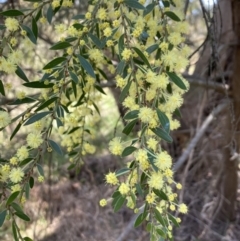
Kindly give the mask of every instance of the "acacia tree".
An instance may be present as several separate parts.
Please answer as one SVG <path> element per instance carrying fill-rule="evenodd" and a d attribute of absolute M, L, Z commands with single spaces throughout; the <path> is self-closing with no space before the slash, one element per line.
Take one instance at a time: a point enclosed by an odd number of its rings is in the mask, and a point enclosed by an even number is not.
<path fill-rule="evenodd" d="M 12 84 L 5 81 L 8 75 L 17 75 L 22 81 L 22 88 L 38 89 L 41 93 L 29 97 L 23 89 L 17 90 L 15 100 L 2 106 L 0 112 L 0 129 L 4 132 L 9 124 L 15 128 L 9 137 L 12 140 L 21 128 L 27 128 L 28 134 L 24 144 L 11 156 L 2 157 L 0 169 L 1 187 L 1 202 L 0 227 L 7 216 L 11 220 L 14 240 L 32 240 L 28 237 L 23 237 L 16 219 L 31 220 L 24 212 L 24 204 L 34 183 L 34 172 L 38 173 L 37 181 L 44 182 L 44 172 L 42 166 L 44 153 L 54 151 L 62 155 L 62 149 L 52 137 L 53 129 L 57 129 L 57 133 L 61 134 L 68 158 L 70 162 L 69 169 L 78 168 L 83 161 L 86 154 L 95 152 L 95 148 L 89 141 L 92 133 L 89 127 L 99 113 L 98 102 L 104 92 L 101 83 L 108 81 L 106 73 L 112 74 L 121 93 L 119 100 L 127 111 L 124 117 L 126 123 L 121 136 L 116 137 L 108 143 L 110 152 L 123 158 L 131 155 L 132 159 L 123 169 L 106 174 L 106 182 L 116 188 L 111 198 L 105 197 L 99 202 L 102 207 L 111 201 L 114 211 L 118 211 L 124 204 L 139 215 L 135 222 L 135 228 L 147 219 L 147 229 L 150 233 L 151 240 L 173 239 L 172 230 L 173 225 L 179 226 L 181 219 L 174 213 L 187 213 L 187 206 L 183 203 L 178 203 L 175 188 L 181 189 L 181 184 L 174 182 L 171 157 L 162 147 L 163 142 L 172 142 L 170 131 L 179 127 L 179 122 L 176 118 L 179 114 L 179 108 L 183 102 L 183 94 L 190 88 L 188 83 L 179 72 L 187 66 L 190 50 L 184 43 L 184 35 L 189 29 L 184 19 L 182 0 L 153 1 L 120 0 L 114 1 L 90 1 L 87 13 L 73 16 L 70 24 L 53 22 L 55 16 L 64 8 L 73 6 L 73 0 L 25 0 L 30 3 L 27 9 L 12 9 L 1 12 L 5 23 L 0 27 L 3 32 L 0 49 L 0 69 L 1 73 L 0 94 L 8 97 Z M 22 48 L 36 48 L 38 43 L 38 27 L 42 24 L 54 24 L 59 40 L 51 46 L 50 50 L 55 51 L 55 57 L 47 62 L 36 74 L 34 80 L 29 79 L 24 71 L 24 54 L 17 46 L 23 42 Z M 28 107 L 15 117 L 8 111 L 8 105 L 17 106 L 28 103 Z M 141 129 L 136 135 L 133 129 L 137 122 Z M 132 140 L 127 137 L 131 132 L 136 136 Z"/>

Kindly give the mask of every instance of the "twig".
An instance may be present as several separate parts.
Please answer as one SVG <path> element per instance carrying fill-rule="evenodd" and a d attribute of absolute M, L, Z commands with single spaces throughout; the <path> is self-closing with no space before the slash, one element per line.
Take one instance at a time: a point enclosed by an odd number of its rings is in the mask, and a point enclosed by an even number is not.
<path fill-rule="evenodd" d="M 229 105 L 229 103 L 224 103 L 220 105 L 214 110 L 211 112 L 203 123 L 199 130 L 191 141 L 188 146 L 184 151 L 180 158 L 177 161 L 173 169 L 176 171 L 183 165 L 191 152 L 195 147 L 205 132 L 210 123 L 214 120 L 215 116 L 217 115 Z"/>

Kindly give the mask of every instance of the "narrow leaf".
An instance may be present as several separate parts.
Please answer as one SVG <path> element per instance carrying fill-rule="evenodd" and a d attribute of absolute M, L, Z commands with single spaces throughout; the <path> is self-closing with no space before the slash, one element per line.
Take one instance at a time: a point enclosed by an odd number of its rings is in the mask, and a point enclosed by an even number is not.
<path fill-rule="evenodd" d="M 122 58 L 121 55 L 124 49 L 124 45 L 125 47 L 124 42 L 124 35 L 123 33 L 119 39 L 118 44 L 119 58 L 121 59 Z"/>
<path fill-rule="evenodd" d="M 28 125 L 33 123 L 39 120 L 52 113 L 51 111 L 46 111 L 44 112 L 43 112 L 35 114 L 28 119 L 24 124 L 24 125 Z"/>
<path fill-rule="evenodd" d="M 116 212 L 120 210 L 124 203 L 126 199 L 126 197 L 120 196 L 117 201 L 115 205 L 114 206 L 114 212 Z"/>
<path fill-rule="evenodd" d="M 128 6 L 132 8 L 141 10 L 145 10 L 145 7 L 137 1 L 129 0 L 125 0 L 124 3 Z"/>
<path fill-rule="evenodd" d="M 3 84 L 1 79 L 0 81 L 0 92 L 4 97 L 5 95 L 4 85 Z"/>
<path fill-rule="evenodd" d="M 136 119 L 132 121 L 127 124 L 124 128 L 122 132 L 123 133 L 127 135 L 129 135 L 133 128 L 137 122 L 137 119 Z"/>
<path fill-rule="evenodd" d="M 13 137 L 14 137 L 21 127 L 21 121 L 20 121 L 14 130 L 10 138 L 11 141 Z"/>
<path fill-rule="evenodd" d="M 78 58 L 80 63 L 84 69 L 85 69 L 87 73 L 95 79 L 96 79 L 96 77 L 92 66 L 85 58 L 80 55 L 77 55 Z"/>
<path fill-rule="evenodd" d="M 18 191 L 13 193 L 12 193 L 8 199 L 7 198 L 6 206 L 10 205 L 17 197 L 19 195 L 20 191 Z"/>
<path fill-rule="evenodd" d="M 157 220 L 157 222 L 158 220 L 160 224 L 165 227 L 166 225 L 164 218 L 162 216 L 159 211 L 155 208 L 154 211 L 155 217 Z"/>
<path fill-rule="evenodd" d="M 1 228 L 5 220 L 7 212 L 7 210 L 3 210 L 0 214 L 0 226 Z"/>
<path fill-rule="evenodd" d="M 15 212 L 14 214 L 20 218 L 25 221 L 30 221 L 30 219 L 27 215 L 22 212 Z"/>
<path fill-rule="evenodd" d="M 16 203 L 14 202 L 12 203 L 11 204 L 11 205 L 16 212 L 23 212 L 22 208 Z"/>
<path fill-rule="evenodd" d="M 147 217 L 147 213 L 141 213 L 137 218 L 135 221 L 134 226 L 135 228 L 139 226 L 146 218 Z"/>
<path fill-rule="evenodd" d="M 158 118 L 164 130 L 168 133 L 169 133 L 170 129 L 170 123 L 168 118 L 165 113 L 161 112 L 158 108 L 157 111 Z"/>
<path fill-rule="evenodd" d="M 41 104 L 35 111 L 36 112 L 37 112 L 47 107 L 58 99 L 60 97 L 54 97 L 50 99 Z"/>
<path fill-rule="evenodd" d="M 44 176 L 44 171 L 41 165 L 39 164 L 37 164 L 37 168 L 40 175 L 43 176 Z"/>
<path fill-rule="evenodd" d="M 7 10 L 0 13 L 1 15 L 10 17 L 14 17 L 24 15 L 24 13 L 19 10 L 13 9 L 11 10 Z"/>
<path fill-rule="evenodd" d="M 129 112 L 123 117 L 125 120 L 136 119 L 138 117 L 139 111 L 140 110 L 134 110 Z"/>
<path fill-rule="evenodd" d="M 32 17 L 32 30 L 34 35 L 37 40 L 38 37 L 38 28 L 37 23 L 34 17 Z"/>
<path fill-rule="evenodd" d="M 125 148 L 122 153 L 122 157 L 125 157 L 132 154 L 133 152 L 137 150 L 137 148 L 133 146 L 129 146 Z"/>
<path fill-rule="evenodd" d="M 49 139 L 48 141 L 50 145 L 53 149 L 55 151 L 60 155 L 63 156 L 63 153 L 61 148 L 57 143 L 52 140 Z"/>
<path fill-rule="evenodd" d="M 116 176 L 120 176 L 125 174 L 129 172 L 131 170 L 128 168 L 123 168 L 121 169 L 116 172 Z"/>
<path fill-rule="evenodd" d="M 19 66 L 17 66 L 17 70 L 15 72 L 17 76 L 26 82 L 30 82 L 29 81 L 27 77 L 23 71 Z"/>
<path fill-rule="evenodd" d="M 15 241 L 16 241 L 20 240 L 18 238 L 16 226 L 15 221 L 12 221 L 12 230 L 14 238 Z"/>
<path fill-rule="evenodd" d="M 58 50 L 67 48 L 72 46 L 70 43 L 65 41 L 66 42 L 60 42 L 55 44 L 51 46 L 50 50 Z"/>
<path fill-rule="evenodd" d="M 65 61 L 67 61 L 67 58 L 63 57 L 58 57 L 56 58 L 51 61 L 46 65 L 45 65 L 43 69 L 45 70 L 46 69 L 50 69 L 56 66 Z"/>
<path fill-rule="evenodd" d="M 153 128 L 155 129 L 151 129 L 156 135 L 167 142 L 171 143 L 173 140 L 171 136 L 164 130 L 160 128 Z"/>
<path fill-rule="evenodd" d="M 174 72 L 167 72 L 167 73 L 169 77 L 172 81 L 173 82 L 180 88 L 184 90 L 185 90 L 187 89 L 185 85 L 181 79 L 181 78 L 177 76 Z"/>
<path fill-rule="evenodd" d="M 32 28 L 31 30 L 28 26 L 24 25 L 21 25 L 22 29 L 26 31 L 27 32 L 27 36 L 33 44 L 37 44 L 37 40 L 32 30 Z"/>
<path fill-rule="evenodd" d="M 74 72 L 69 71 L 69 73 L 73 81 L 77 84 L 79 81 L 78 77 L 77 76 Z"/>
<path fill-rule="evenodd" d="M 131 81 L 128 81 L 127 85 L 124 87 L 120 95 L 119 100 L 121 102 L 123 102 L 127 95 L 128 95 L 130 87 L 131 87 Z"/>
<path fill-rule="evenodd" d="M 173 20 L 178 22 L 182 20 L 175 14 L 176 13 L 169 11 L 167 11 L 163 13 Z"/>
<path fill-rule="evenodd" d="M 33 82 L 24 83 L 23 85 L 30 88 L 38 88 L 36 89 L 43 88 L 49 88 L 53 87 L 54 84 L 52 83 L 46 84 L 42 81 L 31 81 Z"/>
<path fill-rule="evenodd" d="M 143 55 L 142 51 L 135 47 L 133 47 L 134 50 L 143 61 L 150 69 L 151 67 L 151 66 L 148 60 L 144 54 Z"/>
<path fill-rule="evenodd" d="M 49 24 L 51 24 L 54 13 L 52 7 L 50 3 L 49 6 L 49 7 L 47 11 L 47 19 Z"/>

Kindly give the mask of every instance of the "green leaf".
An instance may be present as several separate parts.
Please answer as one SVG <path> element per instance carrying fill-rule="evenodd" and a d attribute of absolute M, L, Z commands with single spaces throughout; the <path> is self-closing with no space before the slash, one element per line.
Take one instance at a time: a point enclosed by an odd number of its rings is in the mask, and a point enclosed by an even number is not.
<path fill-rule="evenodd" d="M 159 197 L 164 200 L 168 201 L 168 197 L 167 196 L 162 190 L 154 189 L 153 188 L 153 192 Z"/>
<path fill-rule="evenodd" d="M 25 196 L 28 200 L 29 198 L 30 188 L 29 183 L 26 183 L 25 186 Z"/>
<path fill-rule="evenodd" d="M 44 171 L 41 165 L 39 164 L 37 164 L 37 168 L 40 175 L 43 176 L 44 176 Z"/>
<path fill-rule="evenodd" d="M 120 196 L 117 200 L 114 206 L 114 212 L 116 212 L 120 210 L 124 203 L 126 199 L 126 197 Z"/>
<path fill-rule="evenodd" d="M 3 12 L 0 13 L 1 15 L 9 17 L 12 17 L 21 16 L 25 14 L 19 10 L 13 9 L 11 10 L 7 10 Z"/>
<path fill-rule="evenodd" d="M 5 95 L 4 85 L 3 84 L 1 79 L 0 81 L 0 92 L 4 97 Z"/>
<path fill-rule="evenodd" d="M 106 94 L 102 88 L 101 86 L 95 84 L 94 87 L 101 93 L 105 95 L 106 95 Z"/>
<path fill-rule="evenodd" d="M 146 6 L 146 7 L 143 13 L 143 16 L 145 16 L 151 12 L 154 8 L 156 5 L 156 3 L 154 2 L 150 4 Z"/>
<path fill-rule="evenodd" d="M 102 44 L 98 37 L 90 33 L 88 33 L 88 35 L 92 41 L 98 48 L 102 48 Z"/>
<path fill-rule="evenodd" d="M 30 82 L 29 81 L 27 77 L 23 71 L 19 66 L 17 66 L 17 70 L 15 72 L 17 76 L 26 82 Z"/>
<path fill-rule="evenodd" d="M 147 222 L 147 225 L 146 230 L 151 233 L 151 231 L 152 233 L 154 229 L 154 225 L 153 224 L 149 222 L 148 224 Z"/>
<path fill-rule="evenodd" d="M 16 203 L 14 202 L 12 203 L 11 204 L 11 205 L 16 212 L 23 212 L 22 208 Z"/>
<path fill-rule="evenodd" d="M 126 64 L 125 60 L 121 60 L 123 61 L 120 61 L 118 65 L 117 64 L 116 73 L 118 74 L 122 74 L 123 70 L 124 72 L 125 64 Z"/>
<path fill-rule="evenodd" d="M 76 84 L 72 79 L 71 84 L 72 82 L 72 88 L 75 98 L 77 97 L 77 88 Z"/>
<path fill-rule="evenodd" d="M 125 47 L 124 42 L 124 35 L 123 33 L 119 39 L 118 43 L 119 57 L 121 59 L 122 59 L 121 55 L 124 49 L 124 45 Z"/>
<path fill-rule="evenodd" d="M 149 55 L 150 54 L 159 48 L 159 45 L 158 44 L 155 44 L 150 46 L 146 49 L 146 51 Z"/>
<path fill-rule="evenodd" d="M 53 150 L 57 152 L 59 155 L 63 156 L 64 155 L 60 146 L 55 142 L 54 141 L 49 139 L 48 141 Z"/>
<path fill-rule="evenodd" d="M 164 238 L 166 238 L 166 234 L 163 230 L 159 229 L 156 229 L 156 231 L 158 234 L 159 235 Z"/>
<path fill-rule="evenodd" d="M 136 187 L 137 193 L 141 196 L 143 196 L 144 195 L 141 185 L 138 183 L 137 182 Z"/>
<path fill-rule="evenodd" d="M 85 58 L 80 55 L 77 55 L 78 58 L 81 65 L 86 71 L 87 73 L 95 79 L 96 79 L 96 77 L 92 66 Z"/>
<path fill-rule="evenodd" d="M 124 3 L 128 6 L 132 8 L 141 10 L 145 10 L 145 7 L 137 1 L 129 0 L 125 0 Z"/>
<path fill-rule="evenodd" d="M 33 44 L 37 44 L 37 40 L 34 34 L 31 29 L 27 26 L 25 25 L 21 25 L 22 29 L 26 31 L 27 32 L 27 36 Z"/>
<path fill-rule="evenodd" d="M 132 121 L 127 124 L 124 128 L 122 132 L 123 133 L 127 135 L 129 135 L 132 130 L 137 122 L 137 119 L 136 119 Z"/>
<path fill-rule="evenodd" d="M 164 130 L 168 133 L 169 133 L 170 129 L 170 123 L 168 118 L 165 113 L 161 112 L 158 108 L 157 111 L 158 118 Z"/>
<path fill-rule="evenodd" d="M 10 138 L 11 141 L 12 139 L 16 134 L 18 132 L 22 125 L 21 126 L 21 121 L 20 121 L 14 130 Z"/>
<path fill-rule="evenodd" d="M 34 187 L 34 178 L 31 176 L 29 179 L 29 185 L 31 189 Z"/>
<path fill-rule="evenodd" d="M 137 150 L 137 148 L 133 146 L 129 146 L 125 148 L 122 153 L 122 157 L 125 157 L 132 154 L 133 152 Z"/>
<path fill-rule="evenodd" d="M 134 50 L 143 61 L 148 67 L 152 69 L 152 68 L 148 60 L 144 54 L 143 55 L 142 51 L 135 47 L 133 47 Z"/>
<path fill-rule="evenodd" d="M 167 142 L 171 143 L 173 140 L 171 136 L 164 130 L 160 128 L 153 128 L 155 129 L 151 129 L 156 135 Z"/>
<path fill-rule="evenodd" d="M 27 215 L 22 212 L 15 212 L 14 214 L 20 218 L 25 221 L 30 221 L 30 219 Z"/>
<path fill-rule="evenodd" d="M 128 81 L 127 85 L 124 87 L 120 95 L 119 100 L 121 102 L 123 102 L 127 95 L 128 95 L 131 84 L 131 81 Z"/>
<path fill-rule="evenodd" d="M 34 241 L 32 239 L 28 237 L 24 237 L 23 240 L 26 241 Z"/>
<path fill-rule="evenodd" d="M 27 103 L 31 103 L 36 101 L 37 100 L 32 98 L 26 97 L 22 99 L 17 99 L 13 102 L 8 104 L 9 105 L 18 105 Z"/>
<path fill-rule="evenodd" d="M 13 193 L 12 193 L 7 200 L 6 205 L 7 206 L 11 204 L 17 197 L 19 195 L 20 191 L 18 191 Z"/>
<path fill-rule="evenodd" d="M 180 226 L 175 217 L 169 213 L 168 212 L 168 217 L 176 227 L 180 227 Z"/>
<path fill-rule="evenodd" d="M 36 89 L 43 88 L 49 88 L 53 87 L 54 84 L 53 83 L 45 84 L 44 82 L 40 81 L 33 81 L 31 82 L 26 83 L 22 84 L 26 87 L 33 88 L 38 88 Z"/>
<path fill-rule="evenodd" d="M 41 16 L 42 18 L 42 9 L 41 7 L 37 13 L 36 13 L 35 17 L 36 23 L 40 18 Z"/>
<path fill-rule="evenodd" d="M 58 50 L 67 48 L 72 46 L 70 43 L 65 41 L 66 42 L 59 42 L 51 46 L 50 50 Z"/>
<path fill-rule="evenodd" d="M 85 15 L 83 14 L 79 14 L 74 16 L 71 18 L 75 20 L 81 19 L 85 19 Z"/>
<path fill-rule="evenodd" d="M 57 127 L 59 128 L 60 126 L 64 126 L 63 123 L 60 119 L 56 117 L 56 119 L 55 119 L 57 123 Z"/>
<path fill-rule="evenodd" d="M 154 211 L 155 217 L 157 221 L 159 221 L 160 224 L 165 227 L 166 225 L 164 218 L 162 216 L 159 211 L 155 208 Z"/>
<path fill-rule="evenodd" d="M 116 172 L 116 176 L 120 176 L 125 174 L 129 172 L 131 170 L 128 168 L 123 168 L 121 169 Z"/>
<path fill-rule="evenodd" d="M 54 13 L 52 7 L 50 3 L 49 6 L 49 7 L 47 11 L 47 19 L 49 24 L 51 24 Z"/>
<path fill-rule="evenodd" d="M 7 212 L 7 210 L 3 210 L 0 214 L 0 226 L 1 228 L 5 220 Z"/>
<path fill-rule="evenodd" d="M 32 17 L 32 30 L 34 35 L 37 40 L 38 37 L 38 28 L 37 23 L 34 17 Z"/>
<path fill-rule="evenodd" d="M 51 61 L 46 65 L 44 66 L 43 70 L 48 69 L 50 69 L 56 66 L 65 61 L 67 61 L 67 58 L 63 57 L 58 57 L 56 58 Z"/>
<path fill-rule="evenodd" d="M 121 196 L 121 193 L 120 192 L 116 190 L 112 195 L 112 198 L 116 199 L 114 198 Z"/>
<path fill-rule="evenodd" d="M 147 216 L 147 212 L 143 213 L 141 213 L 137 218 L 135 221 L 134 226 L 135 228 L 139 226 L 146 218 Z"/>
<path fill-rule="evenodd" d="M 187 89 L 185 85 L 181 79 L 181 78 L 177 76 L 174 72 L 167 72 L 167 73 L 169 77 L 172 81 L 173 82 L 180 88 L 184 90 L 185 90 Z"/>
<path fill-rule="evenodd" d="M 24 124 L 24 126 L 27 125 L 31 124 L 41 119 L 50 114 L 52 114 L 52 112 L 50 111 L 46 111 L 44 112 L 43 112 L 35 114 L 28 119 Z"/>
<path fill-rule="evenodd" d="M 15 241 L 16 241 L 20 240 L 18 238 L 16 226 L 15 221 L 12 221 L 12 230 L 14 238 Z"/>
<path fill-rule="evenodd" d="M 166 8 L 170 7 L 170 3 L 168 1 L 164 0 L 162 0 L 164 7 Z"/>
<path fill-rule="evenodd" d="M 123 118 L 126 120 L 134 119 L 138 118 L 139 110 L 134 110 L 132 111 L 131 111 L 127 113 L 126 114 Z"/>
<path fill-rule="evenodd" d="M 163 13 L 173 20 L 178 22 L 182 20 L 175 14 L 176 13 L 169 11 L 167 11 Z"/>
<path fill-rule="evenodd" d="M 41 104 L 35 111 L 36 112 L 37 112 L 45 108 L 57 100 L 59 97 L 54 97 L 50 99 Z"/>
<path fill-rule="evenodd" d="M 73 81 L 77 84 L 79 81 L 78 77 L 77 76 L 74 72 L 69 71 L 69 73 Z"/>
<path fill-rule="evenodd" d="M 24 166 L 29 163 L 33 161 L 34 161 L 34 159 L 30 157 L 28 158 L 27 158 L 20 162 L 19 166 L 21 167 Z"/>

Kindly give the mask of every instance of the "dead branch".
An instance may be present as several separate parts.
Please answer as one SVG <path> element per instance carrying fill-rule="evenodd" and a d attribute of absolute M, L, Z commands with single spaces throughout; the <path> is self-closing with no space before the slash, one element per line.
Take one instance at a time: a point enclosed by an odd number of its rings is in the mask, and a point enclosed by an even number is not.
<path fill-rule="evenodd" d="M 222 111 L 228 106 L 229 106 L 229 103 L 224 103 L 220 105 L 210 113 L 203 123 L 199 130 L 191 141 L 188 146 L 183 152 L 183 153 L 177 161 L 173 168 L 175 172 L 176 171 L 179 170 L 182 165 L 184 164 L 192 150 L 194 149 L 198 142 L 201 138 L 205 132 L 207 128 L 217 115 Z"/>

